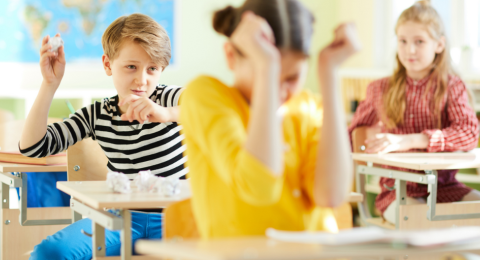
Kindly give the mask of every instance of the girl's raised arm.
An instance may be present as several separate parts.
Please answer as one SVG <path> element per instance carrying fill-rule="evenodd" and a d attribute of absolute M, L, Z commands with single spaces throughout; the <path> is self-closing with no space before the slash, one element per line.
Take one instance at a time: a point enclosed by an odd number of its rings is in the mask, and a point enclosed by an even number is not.
<path fill-rule="evenodd" d="M 251 102 L 251 113 L 248 128 L 248 134 L 245 146 L 246 150 L 271 170 L 274 175 L 278 176 L 282 174 L 283 170 L 283 152 L 282 148 L 283 140 L 281 119 L 277 112 L 280 105 L 278 90 L 280 70 L 280 53 L 274 44 L 274 35 L 268 23 L 262 18 L 250 12 L 245 12 L 239 25 L 233 34 L 231 38 L 232 43 L 251 61 L 258 76 L 255 77 Z"/>
<path fill-rule="evenodd" d="M 345 202 L 352 182 L 352 171 L 353 167 L 350 153 L 351 149 L 348 134 L 346 121 L 338 84 L 338 78 L 337 71 L 340 65 L 349 57 L 360 49 L 360 45 L 354 24 L 342 24 L 335 31 L 335 37 L 332 43 L 323 49 L 320 53 L 318 74 L 320 81 L 320 91 L 322 95 L 323 105 L 323 124 L 319 134 L 320 138 L 317 155 L 314 188 L 316 205 L 327 207 L 335 207 L 340 205 Z"/>

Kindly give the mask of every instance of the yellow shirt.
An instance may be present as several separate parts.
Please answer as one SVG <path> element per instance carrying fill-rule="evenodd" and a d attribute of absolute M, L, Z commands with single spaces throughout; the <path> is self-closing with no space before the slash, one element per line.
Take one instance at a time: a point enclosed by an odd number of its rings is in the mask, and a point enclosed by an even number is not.
<path fill-rule="evenodd" d="M 249 116 L 249 106 L 238 90 L 227 86 L 212 77 L 201 76 L 188 85 L 182 95 L 180 119 L 186 141 L 190 183 L 192 190 L 192 206 L 201 237 L 206 238 L 257 235 L 264 235 L 267 228 L 295 231 L 325 229 L 325 220 L 334 220 L 331 208 L 315 208 L 313 196 L 314 173 L 317 147 L 322 111 L 316 99 L 310 94 L 304 91 L 293 98 L 282 108 L 285 113 L 283 122 L 285 147 L 285 169 L 282 177 L 274 177 L 270 170 L 245 150 L 244 145 L 247 135 L 247 127 Z"/>

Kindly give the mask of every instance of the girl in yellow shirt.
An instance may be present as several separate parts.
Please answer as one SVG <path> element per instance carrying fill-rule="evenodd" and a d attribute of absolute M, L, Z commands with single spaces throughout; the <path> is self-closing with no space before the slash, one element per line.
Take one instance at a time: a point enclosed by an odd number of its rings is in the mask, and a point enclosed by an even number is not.
<path fill-rule="evenodd" d="M 320 52 L 318 60 L 319 67 L 320 89 L 323 99 L 323 109 L 312 95 L 300 89 L 305 81 L 314 17 L 298 0 L 248 0 L 240 7 L 236 8 L 229 6 L 215 13 L 213 21 L 214 29 L 230 39 L 223 45 L 228 67 L 234 74 L 234 84 L 230 87 L 212 77 L 202 76 L 190 83 L 182 95 L 180 118 L 187 147 L 189 174 L 193 194 L 192 205 L 198 228 L 203 238 L 255 235 L 264 235 L 267 228 L 296 231 L 325 229 L 325 221 L 331 214 L 330 207 L 337 207 L 346 200 L 351 183 L 352 169 L 349 141 L 335 72 L 340 64 L 359 49 L 354 26 L 348 23 L 336 28 L 334 41 Z"/>

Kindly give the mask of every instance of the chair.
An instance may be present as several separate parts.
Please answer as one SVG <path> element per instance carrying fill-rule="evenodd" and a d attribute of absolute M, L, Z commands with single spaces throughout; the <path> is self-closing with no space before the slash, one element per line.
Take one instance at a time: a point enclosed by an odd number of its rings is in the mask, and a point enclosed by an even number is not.
<path fill-rule="evenodd" d="M 182 239 L 199 238 L 200 236 L 196 224 L 191 205 L 191 199 L 186 199 L 172 204 L 164 210 L 163 225 L 163 239 Z"/>
<path fill-rule="evenodd" d="M 0 252 L 1 252 L 0 259 L 28 259 L 30 252 L 34 246 L 38 244 L 49 235 L 51 235 L 67 226 L 65 225 L 52 225 L 30 226 L 21 226 L 19 220 L 20 209 L 10 209 L 7 203 L 5 208 L 1 209 L 0 219 L 1 227 L 1 236 L 0 241 L 1 245 Z M 18 151 L 18 143 L 26 120 L 9 120 L 13 118 L 10 116 L 8 120 L 0 122 L 0 146 L 3 151 Z M 53 207 L 49 208 L 27 208 L 28 219 L 41 220 L 62 218 L 64 219 L 71 218 L 71 212 L 69 207 Z M 60 121 L 62 119 L 50 118 L 48 123 Z M 0 113 L 1 118 L 3 113 Z"/>
<path fill-rule="evenodd" d="M 163 227 L 163 239 L 194 239 L 200 237 L 195 221 L 191 204 L 191 199 L 187 199 L 172 204 L 164 210 Z M 337 223 L 339 229 L 345 229 L 352 228 L 352 211 L 350 203 L 346 203 L 335 209 L 334 213 Z"/>
<path fill-rule="evenodd" d="M 400 205 L 399 210 L 400 216 L 406 216 L 399 224 L 399 230 L 425 229 L 442 228 L 457 226 L 480 225 L 480 219 L 470 219 L 452 220 L 432 221 L 428 220 L 426 214 L 428 207 L 425 203 L 418 205 Z M 441 215 L 454 213 L 461 214 L 478 213 L 480 208 L 480 202 L 455 202 L 451 203 L 436 203 L 436 214 Z M 395 226 L 385 221 L 381 218 L 374 218 L 370 213 L 367 199 L 358 203 L 359 213 L 365 225 L 374 225 L 389 229 L 395 229 Z M 369 127 L 357 127 L 352 134 L 352 139 L 353 151 L 356 153 L 362 153 L 364 149 L 364 141 L 372 134 Z M 357 191 L 363 194 L 366 199 L 369 185 L 366 181 L 365 175 L 357 174 Z M 362 162 L 355 162 L 355 166 L 361 164 L 366 165 Z"/>
<path fill-rule="evenodd" d="M 108 159 L 99 144 L 90 138 L 78 142 L 74 145 L 69 147 L 67 151 L 67 171 L 68 181 L 105 181 L 108 171 L 109 171 L 107 167 Z"/>

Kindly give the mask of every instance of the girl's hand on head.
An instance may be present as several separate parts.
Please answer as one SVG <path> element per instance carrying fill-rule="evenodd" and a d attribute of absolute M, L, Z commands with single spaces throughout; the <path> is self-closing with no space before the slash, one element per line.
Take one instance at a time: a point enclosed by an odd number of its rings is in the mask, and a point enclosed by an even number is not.
<path fill-rule="evenodd" d="M 356 28 L 354 23 L 345 23 L 338 26 L 334 32 L 334 40 L 320 52 L 319 58 L 319 62 L 323 65 L 329 66 L 333 68 L 336 68 L 352 55 L 357 52 L 361 49 L 361 45 L 358 37 Z"/>
<path fill-rule="evenodd" d="M 275 40 L 273 32 L 271 28 L 264 18 L 257 16 L 253 12 L 247 11 L 242 15 L 242 19 L 241 21 L 231 36 L 231 41 L 235 48 L 237 48 L 247 58 L 252 60 L 255 65 L 267 65 L 276 62 L 280 62 L 280 52 L 275 45 Z"/>
<path fill-rule="evenodd" d="M 131 122 L 135 120 L 143 124 L 145 121 L 159 123 L 171 122 L 171 114 L 169 109 L 161 106 L 157 104 L 150 99 L 146 97 L 141 97 L 134 95 L 130 95 L 130 96 L 121 101 L 118 105 L 119 107 L 128 104 L 129 106 L 126 113 L 122 114 L 121 119 L 127 121 Z"/>
<path fill-rule="evenodd" d="M 44 82 L 49 85 L 53 86 L 56 88 L 58 87 L 63 77 L 65 70 L 66 63 L 64 49 L 63 45 L 58 48 L 56 52 L 51 51 L 52 46 L 48 42 L 51 37 L 47 35 L 42 41 L 42 46 L 40 50 L 40 67 Z M 55 35 L 60 37 L 60 34 Z"/>

